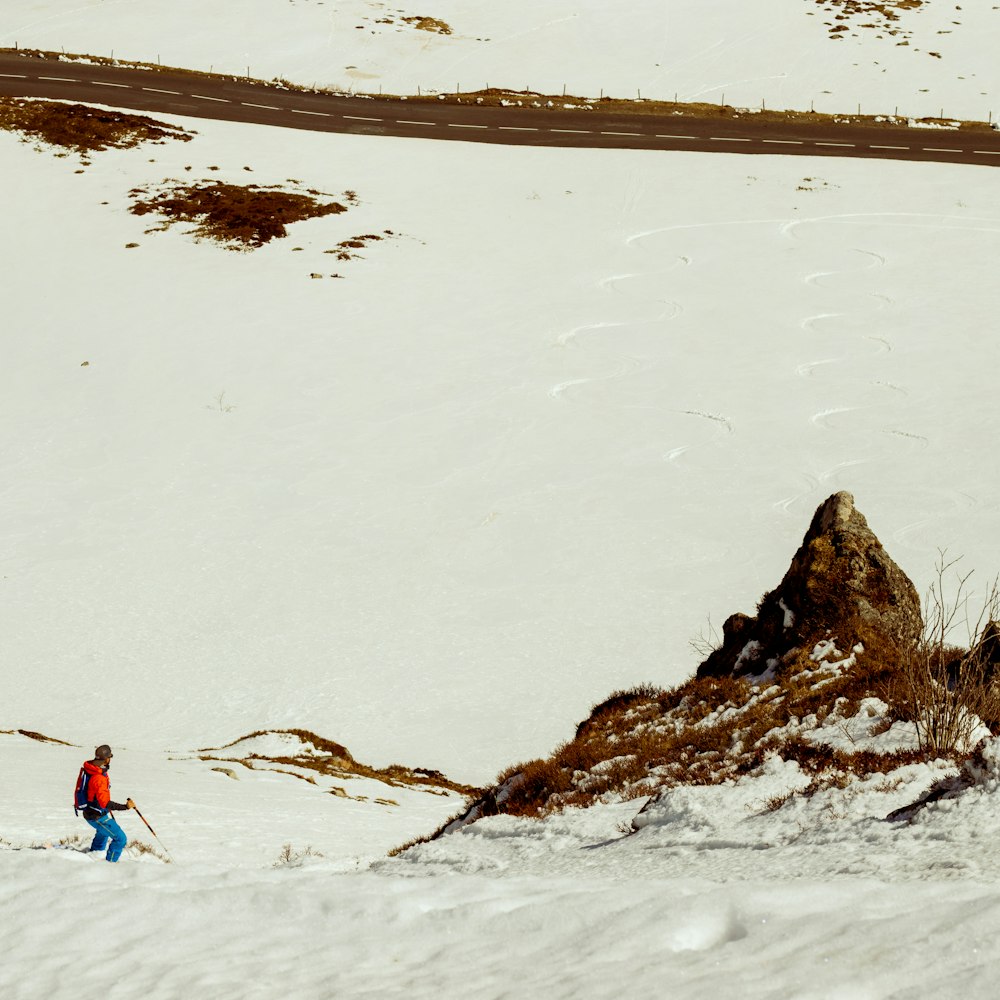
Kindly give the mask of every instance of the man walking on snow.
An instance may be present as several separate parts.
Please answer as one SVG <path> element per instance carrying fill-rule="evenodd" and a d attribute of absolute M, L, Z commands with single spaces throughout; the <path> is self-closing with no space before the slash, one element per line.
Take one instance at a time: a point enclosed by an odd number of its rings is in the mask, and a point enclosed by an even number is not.
<path fill-rule="evenodd" d="M 127 842 L 125 834 L 110 811 L 134 809 L 134 803 L 129 797 L 124 804 L 111 801 L 109 780 L 107 774 L 113 754 L 108 744 L 96 747 L 93 759 L 84 763 L 77 781 L 75 804 L 78 811 L 82 809 L 85 821 L 96 831 L 90 851 L 103 851 L 107 844 L 106 861 L 117 862 Z"/>

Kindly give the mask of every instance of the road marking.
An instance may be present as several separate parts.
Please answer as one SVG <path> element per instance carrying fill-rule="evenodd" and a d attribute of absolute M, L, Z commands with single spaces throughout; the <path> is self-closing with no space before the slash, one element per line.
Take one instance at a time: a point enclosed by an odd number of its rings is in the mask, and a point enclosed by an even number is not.
<path fill-rule="evenodd" d="M 176 96 L 180 96 L 180 92 L 176 92 L 171 90 L 166 90 L 155 88 L 145 87 L 140 88 L 145 91 L 153 92 L 172 95 Z"/>
<path fill-rule="evenodd" d="M 227 99 L 221 99 L 203 95 L 191 94 L 190 97 L 197 99 L 205 100 L 214 101 L 222 103 L 233 103 Z"/>
<path fill-rule="evenodd" d="M 100 86 L 113 87 L 127 89 L 132 89 L 131 85 L 127 85 L 118 83 L 105 82 L 101 81 L 91 81 L 93 85 Z"/>
<path fill-rule="evenodd" d="M 598 134 L 604 135 L 615 136 L 642 136 L 642 133 L 632 132 L 608 131 L 602 131 Z"/>
<path fill-rule="evenodd" d="M 954 153 L 960 153 L 964 151 L 960 149 L 943 148 L 933 147 L 923 147 L 923 151 L 932 151 Z"/>
<path fill-rule="evenodd" d="M 59 78 L 55 77 L 39 76 L 38 79 L 41 80 L 63 82 L 72 82 L 77 83 L 82 82 L 76 79 L 66 78 Z"/>
<path fill-rule="evenodd" d="M 463 124 L 447 123 L 449 127 L 463 128 L 486 129 L 490 127 L 486 125 Z"/>
<path fill-rule="evenodd" d="M 18 74 L 14 74 L 0 73 L 0 77 L 15 78 L 27 79 L 27 75 Z M 57 79 L 53 78 L 39 77 L 39 79 Z"/>
<path fill-rule="evenodd" d="M 855 144 L 851 143 L 835 142 L 815 141 L 814 144 L 818 146 L 842 147 L 855 148 Z"/>
<path fill-rule="evenodd" d="M 592 134 L 592 132 L 588 130 L 566 129 L 561 129 L 553 128 L 548 131 L 556 133 L 577 134 Z"/>
<path fill-rule="evenodd" d="M 698 137 L 691 135 L 685 135 L 663 134 L 658 134 L 654 137 L 660 138 L 673 139 L 681 139 L 688 140 L 695 139 Z"/>
<path fill-rule="evenodd" d="M 904 150 L 908 151 L 910 147 L 903 146 L 889 145 L 881 145 L 871 144 L 868 148 L 875 149 L 900 150 Z"/>
<path fill-rule="evenodd" d="M 517 131 L 528 132 L 533 132 L 540 130 L 536 127 L 524 127 L 502 126 L 498 126 L 499 130 Z"/>
<path fill-rule="evenodd" d="M 239 102 L 244 106 L 263 109 L 270 110 L 282 110 L 278 107 L 274 106 L 262 105 L 253 103 L 245 102 Z"/>
<path fill-rule="evenodd" d="M 332 117 L 333 115 L 323 112 L 313 111 L 298 109 L 291 109 L 292 113 L 295 113 L 311 115 L 328 117 Z"/>
<path fill-rule="evenodd" d="M 345 115 L 341 116 L 346 119 L 353 120 L 375 122 L 380 122 L 385 119 L 379 118 Z"/>
<path fill-rule="evenodd" d="M 730 141 L 749 142 L 753 141 L 749 138 L 735 137 L 709 137 L 711 141 Z"/>
<path fill-rule="evenodd" d="M 985 155 L 1000 155 L 1000 151 L 990 150 L 992 151 L 977 150 L 973 150 L 974 154 Z"/>
<path fill-rule="evenodd" d="M 437 124 L 434 122 L 421 121 L 403 120 L 396 120 L 396 124 L 407 124 L 411 125 L 432 126 Z"/>
<path fill-rule="evenodd" d="M 801 140 L 784 140 L 764 139 L 761 141 L 765 143 L 778 144 L 795 144 L 800 145 L 805 143 Z"/>

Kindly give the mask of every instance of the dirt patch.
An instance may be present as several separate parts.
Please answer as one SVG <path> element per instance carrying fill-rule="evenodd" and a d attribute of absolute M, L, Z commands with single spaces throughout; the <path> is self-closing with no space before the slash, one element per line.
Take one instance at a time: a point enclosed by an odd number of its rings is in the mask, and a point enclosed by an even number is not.
<path fill-rule="evenodd" d="M 194 133 L 145 116 L 75 104 L 8 98 L 0 98 L 0 129 L 17 133 L 27 142 L 34 142 L 37 148 L 52 146 L 85 155 L 110 148 L 132 148 L 144 143 L 162 144 L 169 140 L 190 141 Z"/>
<path fill-rule="evenodd" d="M 400 19 L 405 23 L 409 24 L 418 30 L 447 35 L 452 34 L 452 29 L 448 24 L 436 18 L 424 16 L 411 16 Z"/>
<path fill-rule="evenodd" d="M 813 0 L 832 20 L 823 21 L 831 40 L 838 40 L 846 33 L 858 38 L 857 30 L 862 29 L 878 32 L 876 37 L 900 38 L 897 44 L 907 44 L 912 33 L 901 27 L 901 12 L 921 8 L 925 0 Z"/>
<path fill-rule="evenodd" d="M 342 261 L 349 261 L 363 256 L 359 251 L 365 249 L 373 242 L 381 241 L 396 236 L 391 230 L 386 230 L 381 234 L 367 234 L 355 236 L 340 242 L 335 248 L 324 251 L 325 254 L 335 255 L 336 259 Z"/>
<path fill-rule="evenodd" d="M 346 206 L 315 190 L 293 191 L 282 190 L 279 186 L 240 185 L 217 181 L 188 183 L 166 180 L 156 188 L 140 187 L 128 192 L 134 200 L 129 212 L 139 216 L 154 214 L 165 220 L 156 229 L 165 229 L 177 222 L 192 223 L 195 238 L 212 240 L 232 250 L 252 250 L 287 234 L 287 226 L 295 222 L 346 212 Z"/>
<path fill-rule="evenodd" d="M 292 729 L 255 731 L 222 747 L 201 749 L 199 759 L 219 763 L 241 764 L 251 770 L 273 765 L 293 766 L 338 778 L 364 777 L 374 779 L 392 787 L 415 787 L 425 790 L 437 790 L 435 794 L 445 794 L 450 791 L 471 797 L 481 794 L 482 789 L 451 780 L 438 770 L 419 767 L 413 768 L 396 763 L 379 768 L 357 761 L 344 746 L 307 730 Z M 298 738 L 303 745 L 300 752 L 285 756 L 278 755 L 272 756 L 254 753 L 241 757 L 211 755 L 220 751 L 239 749 L 237 745 L 245 741 L 274 734 L 287 734 Z M 331 794 L 353 799 L 342 788 L 331 790 Z"/>

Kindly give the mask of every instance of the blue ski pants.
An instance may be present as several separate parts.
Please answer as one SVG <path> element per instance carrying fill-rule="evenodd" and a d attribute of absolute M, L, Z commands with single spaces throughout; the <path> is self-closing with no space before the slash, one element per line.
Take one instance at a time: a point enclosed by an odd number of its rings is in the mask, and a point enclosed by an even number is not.
<path fill-rule="evenodd" d="M 117 862 L 127 842 L 126 835 L 112 815 L 109 814 L 94 820 L 85 820 L 89 825 L 94 828 L 96 832 L 91 847 L 91 851 L 103 851 L 107 845 L 106 861 L 111 862 Z"/>

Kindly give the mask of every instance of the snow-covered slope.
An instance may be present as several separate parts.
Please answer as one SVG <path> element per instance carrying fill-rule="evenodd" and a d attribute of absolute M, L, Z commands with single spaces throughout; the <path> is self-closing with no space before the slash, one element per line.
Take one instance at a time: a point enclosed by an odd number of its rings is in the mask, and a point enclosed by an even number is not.
<path fill-rule="evenodd" d="M 338 812 L 321 817 L 326 804 L 303 782 L 272 773 L 263 786 L 232 780 L 198 761 L 157 759 L 156 754 L 116 754 L 115 791 L 132 793 L 171 851 L 175 863 L 165 866 L 148 853 L 113 867 L 76 849 L 44 846 L 75 827 L 59 803 L 68 800 L 67 776 L 80 754 L 14 737 L 0 737 L 0 747 L 18 807 L 7 810 L 0 849 L 0 906 L 8 951 L 0 969 L 0 994 L 13 1000 L 59 1000 L 97 992 L 113 998 L 166 1000 L 193 992 L 217 1000 L 285 995 L 310 1000 L 328 997 L 502 997 L 607 998 L 628 991 L 664 991 L 681 1000 L 712 1000 L 721 995 L 757 998 L 989 998 L 999 969 L 993 941 L 1000 927 L 994 831 L 998 822 L 995 746 L 977 780 L 961 797 L 930 804 L 908 826 L 883 822 L 885 810 L 909 802 L 948 772 L 942 767 L 918 767 L 773 807 L 773 801 L 804 782 L 798 768 L 775 761 L 758 775 L 728 786 L 676 789 L 647 813 L 640 831 L 626 836 L 641 800 L 534 820 L 497 817 L 365 871 L 393 811 L 323 796 Z M 133 814 L 119 815 L 129 833 L 157 847 Z M 95 962 L 93 938 L 99 928 L 102 952 Z"/>
<path fill-rule="evenodd" d="M 640 799 L 533 821 L 499 816 L 390 860 L 385 850 L 434 829 L 461 805 L 459 797 L 281 763 L 290 740 L 270 735 L 201 755 L 253 730 L 308 727 L 378 765 L 397 760 L 474 782 L 550 749 L 614 687 L 682 681 L 698 659 L 686 644 L 706 623 L 753 604 L 784 568 L 817 501 L 848 488 L 894 556 L 923 590 L 944 545 L 984 578 L 1000 568 L 1000 476 L 993 462 L 998 173 L 987 168 L 775 157 L 529 149 L 321 135 L 182 120 L 200 133 L 192 143 L 101 154 L 86 169 L 0 137 L 4 364 L 0 369 L 0 728 L 36 730 L 80 744 L 71 748 L 0 733 L 8 804 L 0 829 L 0 993 L 4 998 L 345 997 L 606 997 L 645 990 L 685 998 L 993 997 L 996 978 L 995 768 L 902 826 L 883 819 L 953 773 L 936 764 L 784 801 L 804 781 L 797 765 L 776 762 L 732 785 L 675 789 L 638 815 Z M 932 2 L 899 13 L 904 38 L 857 26 L 831 41 L 838 3 L 634 3 L 609 19 L 607 4 L 438 4 L 450 37 L 401 26 L 398 10 L 366 4 L 10 3 L 0 13 L 0 40 L 373 89 L 496 85 L 725 99 L 739 103 L 986 116 L 998 88 L 988 40 L 1000 13 Z M 288 182 L 360 199 L 347 213 L 294 226 L 288 239 L 248 255 L 229 253 L 127 214 L 130 188 L 167 177 Z M 78 850 L 89 831 L 68 806 L 76 770 L 98 740 L 115 745 L 114 794 L 134 797 L 174 858 L 135 853 L 116 867 Z M 346 263 L 325 252 L 362 233 L 386 236 Z M 133 814 L 123 815 L 128 835 L 161 850 Z"/>
<path fill-rule="evenodd" d="M 253 0 L 241 3 L 195 0 L 132 0 L 128 4 L 91 0 L 6 0 L 0 15 L 0 43 L 141 60 L 336 87 L 400 93 L 481 89 L 487 85 L 589 96 L 648 97 L 726 102 L 749 106 L 808 108 L 831 112 L 893 113 L 916 116 L 943 114 L 980 120 L 1000 112 L 998 67 L 987 41 L 1000 31 L 1000 11 L 993 3 L 956 4 L 948 0 L 913 0 L 857 3 L 844 0 L 711 0 L 631 0 L 611 8 L 598 0 L 514 0 L 501 4 L 446 0 L 415 8 L 368 0 Z M 451 28 L 450 35 L 416 28 L 417 18 L 431 17 Z"/>
<path fill-rule="evenodd" d="M 32 729 L 82 744 L 103 740 L 136 748 L 215 746 L 255 729 L 305 727 L 344 744 L 363 760 L 437 768 L 460 780 L 483 782 L 515 760 L 547 753 L 609 691 L 643 681 L 680 682 L 697 662 L 687 643 L 706 623 L 753 604 L 784 568 L 816 503 L 835 489 L 850 489 L 893 555 L 923 590 L 941 545 L 987 576 L 1000 566 L 993 373 L 998 172 L 985 168 L 825 159 L 531 149 L 312 134 L 187 120 L 200 134 L 191 143 L 100 154 L 84 169 L 0 136 L 6 222 L 4 357 L 0 380 L 0 515 L 6 528 L 0 624 L 5 640 L 4 727 Z M 288 239 L 246 255 L 195 244 L 180 230 L 145 235 L 147 221 L 127 214 L 129 188 L 169 176 L 277 183 L 293 178 L 332 194 L 356 190 L 361 206 L 294 227 Z M 325 253 L 344 238 L 393 231 L 346 264 Z"/>

